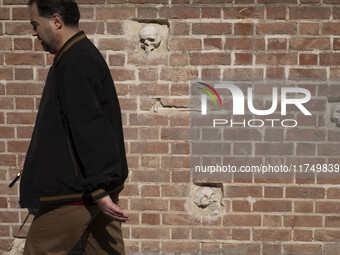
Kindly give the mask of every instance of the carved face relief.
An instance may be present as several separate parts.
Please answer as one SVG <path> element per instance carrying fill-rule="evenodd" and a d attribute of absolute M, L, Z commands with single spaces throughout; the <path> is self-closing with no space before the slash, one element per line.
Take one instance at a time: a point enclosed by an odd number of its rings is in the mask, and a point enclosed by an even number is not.
<path fill-rule="evenodd" d="M 140 43 L 141 48 L 148 54 L 150 53 L 159 47 L 161 43 L 162 37 L 161 32 L 159 28 L 153 25 L 145 25 L 140 31 L 139 33 Z"/>
<path fill-rule="evenodd" d="M 193 202 L 199 207 L 205 209 L 203 208 L 208 208 L 212 211 L 215 211 L 218 207 L 218 205 L 217 204 L 219 199 L 217 195 L 213 189 L 209 187 L 202 187 L 197 190 L 194 195 Z"/>
<path fill-rule="evenodd" d="M 334 111 L 331 117 L 331 121 L 337 124 L 335 125 L 338 127 L 340 127 L 340 103 L 336 103 L 338 104 L 335 104 L 334 109 Z"/>

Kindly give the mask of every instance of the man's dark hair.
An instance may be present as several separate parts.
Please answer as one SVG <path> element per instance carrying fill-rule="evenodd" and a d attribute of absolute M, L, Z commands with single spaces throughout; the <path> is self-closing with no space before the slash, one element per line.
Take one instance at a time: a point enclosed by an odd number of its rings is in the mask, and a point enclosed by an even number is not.
<path fill-rule="evenodd" d="M 80 16 L 80 15 L 77 3 L 73 0 L 29 0 L 29 1 L 28 5 L 32 5 L 35 1 L 37 4 L 39 16 L 47 18 L 49 18 L 56 14 L 60 15 L 65 25 L 71 27 L 77 27 L 79 22 Z"/>

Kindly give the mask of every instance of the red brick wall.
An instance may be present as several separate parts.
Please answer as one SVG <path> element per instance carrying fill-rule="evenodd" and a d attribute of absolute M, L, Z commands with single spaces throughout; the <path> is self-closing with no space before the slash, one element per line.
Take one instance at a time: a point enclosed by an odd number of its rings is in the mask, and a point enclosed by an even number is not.
<path fill-rule="evenodd" d="M 111 69 L 122 108 L 130 173 L 126 187 L 121 197 L 121 205 L 130 214 L 131 220 L 123 226 L 127 251 L 143 254 L 148 253 L 228 254 L 253 255 L 300 254 L 325 255 L 338 254 L 340 235 L 340 182 L 335 180 L 294 179 L 290 181 L 277 179 L 260 182 L 237 180 L 224 186 L 225 213 L 213 221 L 194 217 L 188 213 L 187 204 L 190 199 L 191 181 L 189 167 L 189 79 L 205 79 L 249 77 L 260 78 L 320 78 L 325 79 L 340 78 L 340 0 L 78 0 L 82 15 L 81 26 L 103 53 Z M 19 229 L 28 212 L 18 208 L 18 185 L 9 190 L 8 185 L 18 172 L 18 166 L 28 146 L 45 78 L 53 57 L 41 51 L 40 43 L 32 37 L 26 0 L 0 0 L 0 221 L 0 249 L 7 249 L 15 237 L 24 237 L 29 226 Z M 136 61 L 128 49 L 129 45 L 124 33 L 123 21 L 132 20 L 168 20 L 170 31 L 168 53 L 152 60 Z M 308 140 L 312 135 L 307 131 L 301 133 L 305 140 L 294 153 L 303 159 L 305 150 L 325 150 L 327 158 L 339 163 L 340 131 L 335 128 L 325 134 L 323 138 L 312 143 Z M 326 95 L 337 96 L 340 92 L 340 86 L 318 88 Z M 319 115 L 320 123 L 328 118 L 326 112 Z M 249 203 L 248 197 L 256 198 L 256 204 Z M 326 101 L 317 106 L 326 109 Z"/>

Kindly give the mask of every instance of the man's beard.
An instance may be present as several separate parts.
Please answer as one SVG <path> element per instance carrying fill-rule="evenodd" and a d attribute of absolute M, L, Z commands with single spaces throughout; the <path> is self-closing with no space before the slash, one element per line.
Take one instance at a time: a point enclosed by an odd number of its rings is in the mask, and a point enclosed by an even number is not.
<path fill-rule="evenodd" d="M 41 42 L 41 44 L 43 48 L 43 50 L 48 52 L 52 54 L 56 53 L 52 50 L 51 46 L 44 41 L 39 37 L 39 36 L 38 34 L 38 38 Z"/>
<path fill-rule="evenodd" d="M 51 52 L 51 48 L 43 41 L 41 41 L 41 44 L 43 48 L 43 50 L 51 53 L 50 50 Z"/>

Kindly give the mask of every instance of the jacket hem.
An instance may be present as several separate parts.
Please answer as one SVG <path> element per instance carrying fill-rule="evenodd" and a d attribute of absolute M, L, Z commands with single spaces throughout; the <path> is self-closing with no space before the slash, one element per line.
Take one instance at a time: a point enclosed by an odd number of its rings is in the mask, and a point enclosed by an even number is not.
<path fill-rule="evenodd" d="M 95 202 L 96 202 L 103 197 L 114 193 L 118 193 L 124 188 L 123 184 L 109 190 L 99 189 L 91 193 L 77 193 L 60 195 L 52 196 L 44 196 L 40 197 L 40 201 L 42 204 L 61 203 L 65 202 L 78 201 L 91 200 Z"/>

